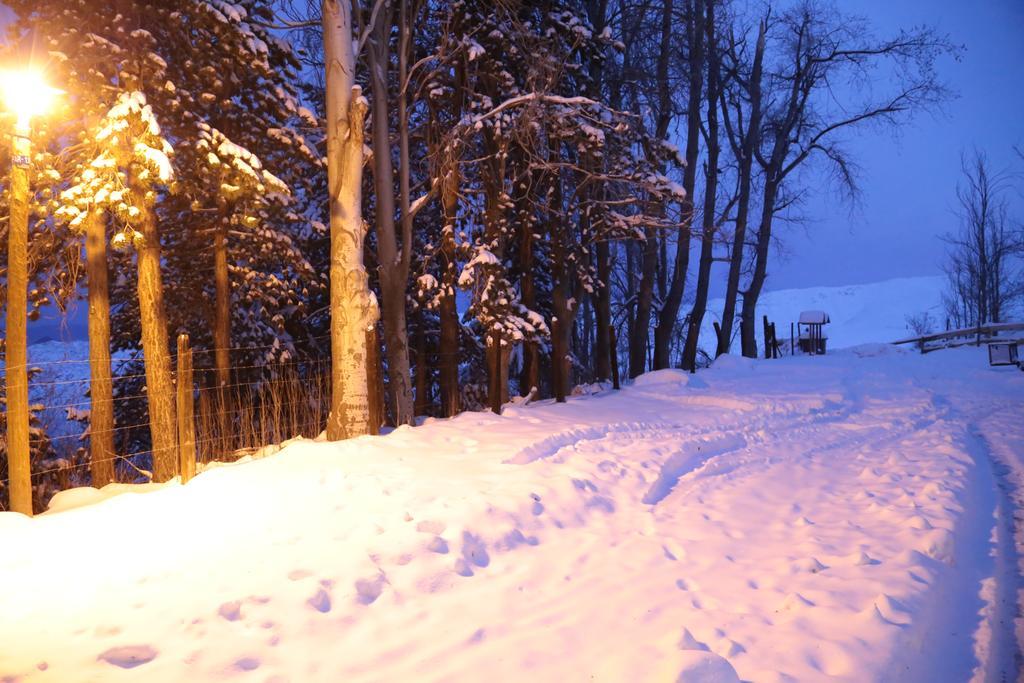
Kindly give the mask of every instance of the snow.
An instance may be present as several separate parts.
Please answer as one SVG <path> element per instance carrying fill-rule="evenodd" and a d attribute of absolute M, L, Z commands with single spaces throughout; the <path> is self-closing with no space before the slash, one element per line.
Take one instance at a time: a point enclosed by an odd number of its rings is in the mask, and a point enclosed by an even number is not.
<path fill-rule="evenodd" d="M 620 392 L 581 393 L 562 405 L 544 401 L 506 406 L 502 416 L 476 412 L 334 444 L 298 439 L 273 456 L 206 470 L 188 484 L 69 492 L 56 499 L 64 510 L 29 519 L 0 513 L 0 643 L 0 676 L 29 681 L 123 680 L 398 681 L 607 681 L 1012 680 L 1014 643 L 1001 623 L 1012 623 L 1013 563 L 997 529 L 1009 516 L 996 492 L 1007 478 L 991 462 L 1024 453 L 1024 427 L 1019 420 L 1024 374 L 1013 368 L 988 368 L 984 349 L 966 348 L 923 355 L 876 343 L 822 356 L 763 361 L 726 357 L 693 376 L 669 370 L 644 376 Z"/>
<path fill-rule="evenodd" d="M 830 322 L 829 319 L 828 314 L 823 311 L 817 310 L 812 310 L 808 311 L 801 311 L 798 322 L 806 324 L 824 324 Z"/>
<path fill-rule="evenodd" d="M 906 319 L 910 316 L 928 312 L 935 323 L 935 331 L 944 329 L 945 319 L 941 298 L 946 283 L 941 275 L 901 278 L 866 284 L 766 291 L 759 300 L 755 327 L 759 346 L 763 344 L 761 316 L 765 315 L 775 323 L 779 340 L 788 340 L 790 322 L 795 323 L 803 310 L 824 310 L 832 321 L 825 329 L 829 337 L 829 348 L 844 348 L 872 342 L 889 342 L 911 336 Z M 701 345 L 713 353 L 715 335 L 711 322 L 720 320 L 723 304 L 722 298 L 709 301 L 701 333 Z M 734 348 L 738 350 L 738 337 Z"/>

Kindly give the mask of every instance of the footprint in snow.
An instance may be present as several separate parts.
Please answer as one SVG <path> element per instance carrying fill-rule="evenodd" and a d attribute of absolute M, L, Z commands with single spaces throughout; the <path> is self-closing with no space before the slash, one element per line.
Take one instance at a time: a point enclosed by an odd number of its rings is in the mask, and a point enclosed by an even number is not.
<path fill-rule="evenodd" d="M 880 564 L 880 561 L 871 557 L 865 551 L 861 551 L 854 555 L 855 563 L 858 566 L 868 566 Z"/>
<path fill-rule="evenodd" d="M 314 595 L 307 600 L 307 604 L 321 613 L 326 613 L 330 612 L 332 606 L 330 596 L 324 588 L 320 588 Z"/>
<path fill-rule="evenodd" d="M 463 532 L 463 539 L 462 554 L 465 561 L 470 564 L 483 568 L 489 566 L 489 555 L 485 545 L 480 537 L 468 532 Z"/>
<path fill-rule="evenodd" d="M 678 545 L 671 541 L 667 541 L 662 547 L 663 553 L 666 558 L 672 561 L 677 561 L 681 557 L 685 558 L 685 553 Z"/>
<path fill-rule="evenodd" d="M 742 645 L 735 641 L 726 637 L 722 637 L 716 644 L 714 651 L 721 656 L 727 658 L 735 657 L 737 655 L 746 652 L 746 650 Z"/>
<path fill-rule="evenodd" d="M 887 622 L 898 625 L 903 626 L 909 625 L 912 620 L 911 614 L 907 607 L 899 601 L 886 594 L 881 593 L 874 600 L 872 606 L 868 608 L 869 613 L 872 609 L 883 619 Z"/>
<path fill-rule="evenodd" d="M 816 574 L 828 568 L 828 567 L 813 557 L 808 557 L 793 563 L 791 566 L 792 573 L 809 573 Z"/>
<path fill-rule="evenodd" d="M 798 593 L 790 593 L 784 600 L 780 606 L 776 611 L 791 611 L 800 610 L 807 607 L 814 607 L 815 603 Z"/>
<path fill-rule="evenodd" d="M 235 662 L 234 666 L 237 670 L 244 671 L 251 671 L 256 669 L 261 665 L 261 661 L 257 658 L 253 657 L 243 657 Z"/>
<path fill-rule="evenodd" d="M 683 650 L 707 651 L 710 649 L 705 643 L 698 641 L 690 631 L 686 628 L 684 628 L 680 640 L 677 645 L 678 649 Z"/>
<path fill-rule="evenodd" d="M 158 653 L 156 649 L 148 645 L 132 645 L 111 648 L 99 655 L 97 659 L 125 669 L 130 669 L 147 663 L 155 659 Z"/>
<path fill-rule="evenodd" d="M 241 617 L 241 601 L 231 601 L 221 605 L 218 610 L 218 614 L 227 621 L 238 621 Z"/>
<path fill-rule="evenodd" d="M 914 515 L 908 519 L 905 523 L 907 527 L 917 530 L 928 530 L 933 528 L 933 526 L 928 520 L 928 519 L 920 515 Z"/>
<path fill-rule="evenodd" d="M 355 586 L 357 593 L 357 598 L 358 602 L 364 605 L 370 605 L 382 594 L 385 578 L 383 574 L 381 574 L 371 579 L 361 579 L 356 581 Z"/>

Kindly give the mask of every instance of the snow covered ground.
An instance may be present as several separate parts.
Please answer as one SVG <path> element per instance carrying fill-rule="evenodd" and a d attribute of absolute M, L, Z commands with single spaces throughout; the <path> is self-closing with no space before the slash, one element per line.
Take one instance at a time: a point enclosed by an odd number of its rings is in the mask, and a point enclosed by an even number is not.
<path fill-rule="evenodd" d="M 1013 625 L 1021 573 L 1010 506 L 1024 473 L 1024 372 L 987 367 L 983 349 L 961 349 L 922 356 L 880 344 L 817 357 L 756 361 L 727 356 L 695 376 L 669 371 L 647 374 L 622 391 L 574 397 L 565 405 L 508 406 L 501 417 L 479 412 L 341 443 L 295 442 L 272 457 L 208 470 L 189 483 L 118 495 L 78 508 L 89 492 L 72 491 L 54 498 L 59 511 L 31 519 L 0 513 L 0 680 L 20 681 L 737 681 L 1012 681 L 1018 648 Z"/>
<path fill-rule="evenodd" d="M 768 291 L 762 294 L 758 302 L 757 335 L 759 347 L 763 346 L 763 336 L 761 332 L 761 316 L 767 315 L 770 322 L 774 322 L 780 340 L 789 338 L 790 323 L 798 320 L 800 312 L 806 310 L 823 310 L 830 315 L 831 323 L 825 328 L 829 338 L 829 348 L 840 348 L 874 342 L 889 342 L 910 336 L 906 321 L 907 316 L 918 315 L 928 311 L 935 323 L 935 330 L 944 329 L 945 321 L 941 299 L 945 283 L 941 276 L 926 276 L 895 279 L 873 283 L 835 287 L 816 287 Z M 712 321 L 719 320 L 723 306 L 723 299 L 714 299 L 707 304 L 709 314 L 701 333 L 701 340 L 714 340 Z"/>

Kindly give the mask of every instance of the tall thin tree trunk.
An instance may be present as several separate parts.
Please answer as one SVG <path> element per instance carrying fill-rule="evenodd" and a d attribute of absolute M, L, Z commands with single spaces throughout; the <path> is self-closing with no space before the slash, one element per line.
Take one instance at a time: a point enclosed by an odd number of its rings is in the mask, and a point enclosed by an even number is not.
<path fill-rule="evenodd" d="M 230 310 L 230 287 L 228 267 L 226 226 L 224 222 L 226 218 L 222 216 L 214 231 L 214 269 L 215 291 L 215 314 L 213 334 L 215 357 L 216 379 L 218 386 L 225 387 L 230 384 Z"/>
<path fill-rule="evenodd" d="M 534 227 L 521 212 L 519 255 L 520 281 L 520 295 L 522 304 L 529 310 L 536 310 L 536 292 L 534 276 L 533 235 Z M 529 339 L 524 342 L 522 371 L 520 377 L 520 393 L 524 396 L 528 395 L 535 387 L 539 392 L 540 386 L 540 356 L 538 343 L 534 339 Z"/>
<path fill-rule="evenodd" d="M 415 381 L 415 391 L 414 412 L 418 416 L 427 414 L 430 406 L 429 373 L 429 368 L 427 344 L 426 321 L 421 307 L 416 314 L 416 327 L 414 335 L 415 343 L 416 364 L 414 377 Z"/>
<path fill-rule="evenodd" d="M 690 242 L 694 212 L 693 196 L 695 189 L 699 145 L 701 101 L 703 84 L 704 52 L 703 0 L 694 0 L 689 8 L 691 18 L 688 28 L 690 39 L 689 80 L 686 161 L 683 185 L 686 195 L 683 202 L 682 225 L 679 230 L 671 282 L 660 313 L 655 335 L 654 364 L 655 369 L 669 368 L 672 339 L 684 293 L 690 257 Z M 663 91 L 660 96 L 663 100 L 661 107 L 663 112 L 658 129 L 658 139 L 663 139 L 667 133 L 669 110 L 671 103 L 670 96 Z M 667 44 L 671 29 L 671 4 L 670 0 L 663 16 L 662 30 L 663 42 Z M 667 66 L 662 66 L 659 61 L 659 83 L 663 89 L 668 87 Z"/>
<path fill-rule="evenodd" d="M 610 244 L 602 238 L 596 243 L 596 267 L 599 284 L 592 296 L 596 329 L 594 337 L 594 368 L 596 381 L 608 380 L 611 376 L 610 342 L 611 308 L 611 273 Z M 588 17 L 596 35 L 604 32 L 608 25 L 609 0 L 590 0 L 586 5 Z M 600 99 L 602 87 L 605 81 L 604 66 L 604 59 L 595 54 L 589 64 L 590 77 L 588 86 L 590 97 L 595 100 Z M 621 86 L 613 88 L 612 107 L 617 108 L 621 105 Z"/>
<path fill-rule="evenodd" d="M 551 204 L 554 209 L 549 212 L 549 233 L 551 237 L 552 299 L 553 318 L 551 331 L 552 335 L 552 349 L 551 356 L 553 392 L 557 402 L 564 402 L 570 390 L 570 366 L 569 359 L 571 338 L 575 311 L 571 302 L 571 288 L 570 275 L 567 265 L 567 246 L 564 232 L 566 228 L 561 220 L 561 207 L 563 199 L 561 188 L 561 180 L 556 169 L 554 176 L 551 195 Z M 558 147 L 552 143 L 549 159 L 553 161 L 558 156 Z"/>
<path fill-rule="evenodd" d="M 153 482 L 167 481 L 176 475 L 178 458 L 176 433 L 175 392 L 172 376 L 166 315 L 163 298 L 160 237 L 152 207 L 144 206 L 139 220 L 143 242 L 137 251 L 138 273 L 138 293 L 143 352 L 145 361 L 146 388 L 152 446 Z M 140 197 L 145 191 L 134 188 Z"/>
<path fill-rule="evenodd" d="M 322 0 L 322 9 L 327 115 L 327 150 L 331 239 L 330 295 L 331 303 L 332 396 L 326 436 L 333 441 L 369 433 L 366 330 L 376 322 L 377 317 L 362 256 L 365 231 L 361 213 L 361 194 L 364 138 L 363 127 L 367 106 L 360 89 L 354 82 L 355 56 L 353 46 L 350 2 L 343 0 Z"/>
<path fill-rule="evenodd" d="M 766 25 L 763 20 L 759 25 L 758 38 L 749 85 L 750 113 L 746 131 L 740 144 L 733 146 L 739 161 L 739 192 L 736 219 L 727 280 L 727 285 L 716 353 L 716 357 L 729 352 L 731 346 L 737 296 L 746 244 L 746 235 L 750 206 L 754 152 L 760 142 L 761 108 L 761 84 Z M 728 127 L 729 120 L 727 115 L 725 119 Z"/>
<path fill-rule="evenodd" d="M 629 374 L 631 378 L 643 374 L 646 368 L 650 322 L 652 317 L 652 307 L 658 251 L 658 243 L 654 229 L 648 228 L 646 232 L 646 238 L 642 245 L 641 276 L 637 292 L 636 316 L 629 341 Z"/>
<path fill-rule="evenodd" d="M 715 0 L 709 0 L 706 5 L 707 71 L 707 143 L 706 175 L 700 252 L 696 292 L 683 353 L 682 368 L 695 371 L 700 332 L 707 305 L 716 229 L 716 198 L 718 179 L 718 162 L 720 150 L 718 112 L 719 68 L 714 10 Z"/>
<path fill-rule="evenodd" d="M 10 201 L 7 276 L 7 305 L 5 327 L 6 452 L 8 469 L 10 510 L 30 516 L 33 514 L 33 492 L 31 478 L 27 341 L 28 250 L 29 193 L 30 130 L 20 122 L 15 126 L 12 151 L 13 161 L 8 189 Z"/>
<path fill-rule="evenodd" d="M 408 270 L 406 254 L 410 253 L 411 244 L 402 244 L 403 252 L 400 256 L 396 233 L 394 179 L 388 110 L 389 96 L 387 77 L 390 61 L 388 46 L 391 23 L 387 12 L 381 12 L 374 27 L 368 52 L 370 77 L 373 98 L 371 111 L 372 119 L 373 164 L 376 195 L 376 208 L 377 248 L 385 341 L 388 364 L 388 386 L 397 425 L 414 423 L 413 401 L 411 384 L 406 313 L 406 295 Z M 403 221 L 409 219 L 407 210 L 403 216 Z M 407 204 L 407 194 L 402 201 Z"/>
<path fill-rule="evenodd" d="M 440 328 L 439 353 L 439 381 L 442 415 L 452 417 L 460 411 L 460 397 L 459 374 L 460 326 L 456 304 L 457 270 L 455 232 L 459 177 L 457 165 L 453 163 L 442 181 L 441 200 L 444 225 L 442 232 L 441 259 L 442 274 L 439 306 Z"/>
<path fill-rule="evenodd" d="M 743 356 L 750 358 L 757 358 L 756 329 L 756 306 L 767 275 L 767 262 L 771 237 L 772 221 L 778 185 L 770 176 L 766 181 L 763 198 L 762 215 L 758 233 L 758 238 L 755 255 L 755 266 L 750 285 L 743 293 L 743 302 L 741 312 L 741 343 Z"/>
<path fill-rule="evenodd" d="M 596 249 L 597 269 L 599 286 L 594 295 L 594 305 L 596 325 L 595 353 L 596 357 L 596 380 L 600 381 L 611 379 L 611 356 L 610 335 L 611 315 L 610 311 L 611 297 L 611 273 L 610 246 L 604 239 L 597 243 Z"/>
<path fill-rule="evenodd" d="M 106 238 L 106 215 L 99 212 L 93 212 L 87 217 L 85 237 L 87 265 L 88 295 L 88 319 L 90 378 L 90 448 L 92 483 L 93 487 L 100 488 L 115 480 L 114 418 L 110 342 L 110 308 Z"/>

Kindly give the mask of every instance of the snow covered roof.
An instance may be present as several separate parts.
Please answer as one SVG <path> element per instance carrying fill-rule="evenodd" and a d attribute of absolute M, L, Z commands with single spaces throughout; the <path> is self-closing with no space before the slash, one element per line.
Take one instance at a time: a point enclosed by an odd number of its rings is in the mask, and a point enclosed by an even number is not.
<path fill-rule="evenodd" d="M 804 324 L 825 324 L 830 322 L 828 314 L 823 311 L 817 310 L 809 310 L 800 312 L 799 323 Z"/>

